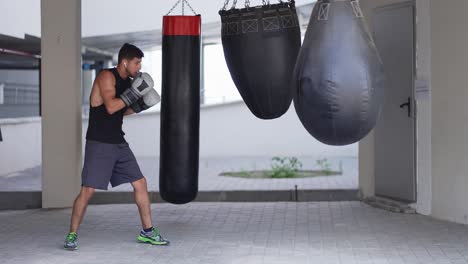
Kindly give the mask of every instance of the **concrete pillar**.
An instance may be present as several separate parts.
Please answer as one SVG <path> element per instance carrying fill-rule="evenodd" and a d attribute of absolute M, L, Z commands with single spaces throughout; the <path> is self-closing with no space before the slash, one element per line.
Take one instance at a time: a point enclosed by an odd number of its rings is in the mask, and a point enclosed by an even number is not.
<path fill-rule="evenodd" d="M 81 109 L 81 0 L 41 0 L 41 46 L 42 68 L 41 74 L 42 118 L 42 208 L 60 208 L 72 206 L 73 201 L 79 190 L 81 181 L 80 177 L 82 153 L 81 127 L 82 122 Z"/>

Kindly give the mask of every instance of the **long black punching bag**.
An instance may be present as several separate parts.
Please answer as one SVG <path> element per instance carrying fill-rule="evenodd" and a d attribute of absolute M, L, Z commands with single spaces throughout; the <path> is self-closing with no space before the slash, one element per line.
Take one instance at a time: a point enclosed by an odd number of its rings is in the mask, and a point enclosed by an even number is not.
<path fill-rule="evenodd" d="M 292 80 L 292 75 L 297 56 L 301 45 L 300 30 L 297 16 L 294 1 L 272 4 L 268 1 L 264 0 L 262 6 L 250 7 L 246 1 L 246 8 L 235 9 L 236 0 L 231 9 L 227 10 L 228 0 L 226 0 L 224 8 L 219 11 L 222 23 L 222 41 L 226 62 L 232 78 L 242 98 L 252 113 L 260 119 L 273 119 L 282 116 L 290 107 L 294 92 Z"/>
<path fill-rule="evenodd" d="M 357 142 L 368 134 L 375 125 L 380 114 L 384 93 L 384 79 L 383 66 L 374 42 L 368 30 L 358 0 L 319 0 L 313 10 L 303 44 L 295 67 L 294 76 L 296 83 L 296 94 L 294 100 L 295 109 L 303 125 L 312 136 L 323 143 L 331 145 L 345 145 Z"/>
<path fill-rule="evenodd" d="M 161 134 L 160 139 L 160 194 L 165 201 L 176 204 L 187 203 L 195 199 L 198 191 L 199 138 L 200 100 L 200 48 L 201 16 L 164 16 L 163 21 L 162 64 Z"/>

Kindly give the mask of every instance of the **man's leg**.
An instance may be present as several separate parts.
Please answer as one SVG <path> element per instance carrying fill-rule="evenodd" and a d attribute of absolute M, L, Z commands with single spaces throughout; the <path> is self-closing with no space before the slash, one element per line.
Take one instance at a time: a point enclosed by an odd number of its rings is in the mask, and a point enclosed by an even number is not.
<path fill-rule="evenodd" d="M 76 198 L 74 202 L 70 224 L 70 233 L 66 236 L 64 244 L 64 249 L 70 250 L 74 250 L 78 249 L 77 236 L 77 232 L 78 228 L 81 223 L 85 213 L 88 204 L 94 192 L 94 188 L 86 187 L 82 187 L 82 188 L 79 194 Z"/>
<path fill-rule="evenodd" d="M 145 177 L 142 178 L 142 179 L 132 182 L 132 185 L 134 189 L 134 193 L 135 201 L 137 205 L 139 212 L 143 228 L 143 229 L 147 229 L 152 227 L 151 213 L 151 209 L 150 207 L 151 205 L 149 195 L 147 188 L 147 182 Z"/>
<path fill-rule="evenodd" d="M 138 241 L 155 245 L 168 245 L 169 241 L 163 239 L 158 229 L 152 225 L 151 212 L 151 203 L 148 191 L 146 178 L 142 174 L 135 157 L 128 144 L 128 143 L 119 145 L 119 157 L 113 169 L 113 174 L 110 180 L 111 184 L 113 187 L 130 182 L 134 190 L 134 198 L 139 211 L 142 228 L 138 237 L 137 238 Z"/>
<path fill-rule="evenodd" d="M 147 183 L 145 177 L 142 178 L 131 183 L 134 188 L 134 194 L 136 203 L 138 207 L 142 224 L 143 229 L 140 233 L 138 237 L 138 241 L 146 243 L 150 243 L 154 245 L 168 245 L 169 241 L 164 239 L 161 235 L 159 230 L 152 226 L 151 213 L 151 204 L 147 188 Z"/>
<path fill-rule="evenodd" d="M 74 202 L 71 220 L 70 227 L 70 232 L 77 232 L 78 228 L 81 223 L 85 213 L 88 204 L 95 191 L 95 189 L 90 187 L 87 187 L 83 186 L 79 194 L 76 198 Z"/>
<path fill-rule="evenodd" d="M 65 239 L 64 248 L 70 250 L 74 250 L 78 248 L 77 237 L 77 231 L 84 217 L 88 204 L 94 193 L 96 188 L 106 190 L 111 178 L 116 158 L 116 144 L 110 144 L 87 140 L 86 142 L 83 168 L 81 176 L 82 180 L 82 187 L 79 194 L 74 201 L 71 219 L 70 222 L 70 230 Z"/>

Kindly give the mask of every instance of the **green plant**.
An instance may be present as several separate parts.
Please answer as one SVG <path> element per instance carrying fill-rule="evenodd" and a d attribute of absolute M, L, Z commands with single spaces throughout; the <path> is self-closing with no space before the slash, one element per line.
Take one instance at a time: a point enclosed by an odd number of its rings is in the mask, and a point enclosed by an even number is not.
<path fill-rule="evenodd" d="M 246 178 L 250 177 L 250 173 L 246 171 L 243 169 L 238 173 L 239 178 L 240 177 L 242 177 Z"/>
<path fill-rule="evenodd" d="M 327 158 L 321 158 L 323 159 L 319 159 L 316 161 L 317 165 L 321 168 L 322 173 L 324 173 L 325 175 L 329 175 L 333 172 L 331 170 L 331 165 Z"/>
<path fill-rule="evenodd" d="M 272 178 L 290 178 L 294 177 L 299 170 L 301 167 L 302 169 L 302 163 L 295 157 L 273 157 L 272 159 L 271 172 L 268 172 L 268 176 Z"/>

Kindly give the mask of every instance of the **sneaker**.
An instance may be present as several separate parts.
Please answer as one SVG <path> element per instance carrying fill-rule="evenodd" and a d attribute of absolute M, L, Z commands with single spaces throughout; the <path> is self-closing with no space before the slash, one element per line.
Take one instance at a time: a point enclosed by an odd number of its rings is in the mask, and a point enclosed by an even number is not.
<path fill-rule="evenodd" d="M 64 249 L 70 250 L 74 250 L 78 249 L 77 236 L 78 235 L 74 232 L 71 232 L 66 236 L 64 244 Z"/>
<path fill-rule="evenodd" d="M 162 238 L 162 237 L 159 230 L 153 227 L 152 231 L 148 232 L 141 231 L 140 234 L 137 239 L 138 239 L 139 242 L 149 243 L 153 245 L 168 245 L 169 243 L 169 241 Z"/>

